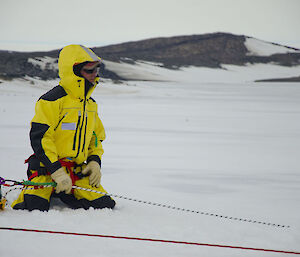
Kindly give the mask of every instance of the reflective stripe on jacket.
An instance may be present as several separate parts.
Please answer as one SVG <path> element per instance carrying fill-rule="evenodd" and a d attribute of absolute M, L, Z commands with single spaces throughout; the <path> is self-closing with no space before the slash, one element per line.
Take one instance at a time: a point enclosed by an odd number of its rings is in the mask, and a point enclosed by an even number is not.
<path fill-rule="evenodd" d="M 31 122 L 30 138 L 32 147 L 37 157 L 51 173 L 57 170 L 61 165 L 58 160 L 69 156 L 74 161 L 79 164 L 87 160 L 97 160 L 101 165 L 101 157 L 103 153 L 102 142 L 105 138 L 105 133 L 103 125 L 98 115 L 98 108 L 96 103 L 90 96 L 98 82 L 99 78 L 97 78 L 95 83 L 90 88 L 85 96 L 85 89 L 87 81 L 83 78 L 75 75 L 73 71 L 73 65 L 88 61 L 100 61 L 100 58 L 95 55 L 91 50 L 79 45 L 71 45 L 62 49 L 59 58 L 59 69 L 60 83 L 41 97 L 36 104 L 35 115 Z"/>

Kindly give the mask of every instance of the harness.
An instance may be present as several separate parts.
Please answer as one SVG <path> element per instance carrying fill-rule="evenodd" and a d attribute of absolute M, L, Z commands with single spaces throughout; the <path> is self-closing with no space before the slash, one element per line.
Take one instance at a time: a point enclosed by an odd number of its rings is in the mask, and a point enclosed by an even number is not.
<path fill-rule="evenodd" d="M 28 178 L 30 181 L 34 178 L 43 175 L 51 175 L 51 173 L 44 167 L 40 166 L 40 163 L 35 154 L 32 154 L 29 158 L 25 160 L 25 164 L 29 163 L 28 164 L 28 168 L 27 172 Z M 88 175 L 83 175 L 80 170 L 80 172 L 75 172 L 77 167 L 82 167 L 84 163 L 80 164 L 78 164 L 70 159 L 71 158 L 64 158 L 59 160 L 60 163 L 62 167 L 65 167 L 72 181 L 72 186 L 75 185 L 76 180 L 79 180 Z M 74 193 L 74 189 L 72 189 L 72 193 Z"/>

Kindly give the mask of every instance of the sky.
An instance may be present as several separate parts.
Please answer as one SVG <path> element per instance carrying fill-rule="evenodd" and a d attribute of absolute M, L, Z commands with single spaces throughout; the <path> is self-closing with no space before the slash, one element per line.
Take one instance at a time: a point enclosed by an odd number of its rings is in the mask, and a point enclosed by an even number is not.
<path fill-rule="evenodd" d="M 300 6 L 300 0 L 175 0 L 87 0 L 0 0 L 0 50 L 35 51 L 58 49 L 70 44 L 82 44 L 88 47 L 101 46 L 158 37 L 224 32 L 254 37 L 263 40 L 300 48 L 300 18 L 299 14 Z"/>

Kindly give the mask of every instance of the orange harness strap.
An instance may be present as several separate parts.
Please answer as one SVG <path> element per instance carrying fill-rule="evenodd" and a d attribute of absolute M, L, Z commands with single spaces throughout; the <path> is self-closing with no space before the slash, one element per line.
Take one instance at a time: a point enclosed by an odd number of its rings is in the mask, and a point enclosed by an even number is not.
<path fill-rule="evenodd" d="M 65 166 L 70 175 L 70 177 L 72 181 L 72 185 L 74 185 L 76 181 L 80 179 L 74 172 L 74 167 L 76 167 L 76 163 L 71 161 L 64 161 L 64 159 L 60 159 L 59 161 L 64 168 Z M 72 193 L 74 193 L 74 189 L 72 189 Z"/>
<path fill-rule="evenodd" d="M 76 181 L 80 179 L 81 178 L 74 173 L 74 169 L 77 165 L 75 162 L 71 161 L 64 161 L 67 159 L 65 158 L 62 159 L 59 160 L 59 161 L 62 167 L 66 167 L 66 168 L 69 173 L 70 177 L 72 181 L 72 185 L 74 185 Z M 40 175 L 38 171 L 34 171 L 28 179 L 31 180 L 36 177 Z M 29 158 L 25 160 L 25 163 L 28 163 L 30 159 L 31 158 L 36 154 L 32 154 Z M 47 175 L 51 175 L 51 173 L 47 171 L 46 173 Z M 72 194 L 74 190 L 75 189 L 72 189 Z"/>

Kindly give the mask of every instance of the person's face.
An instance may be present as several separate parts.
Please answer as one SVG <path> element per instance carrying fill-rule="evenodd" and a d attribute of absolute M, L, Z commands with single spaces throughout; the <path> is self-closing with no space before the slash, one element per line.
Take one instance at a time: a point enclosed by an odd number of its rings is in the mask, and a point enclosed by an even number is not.
<path fill-rule="evenodd" d="M 99 62 L 97 62 L 93 65 L 87 64 L 81 69 L 81 75 L 90 82 L 93 83 L 94 83 L 96 78 L 98 74 L 99 66 L 100 66 Z"/>

